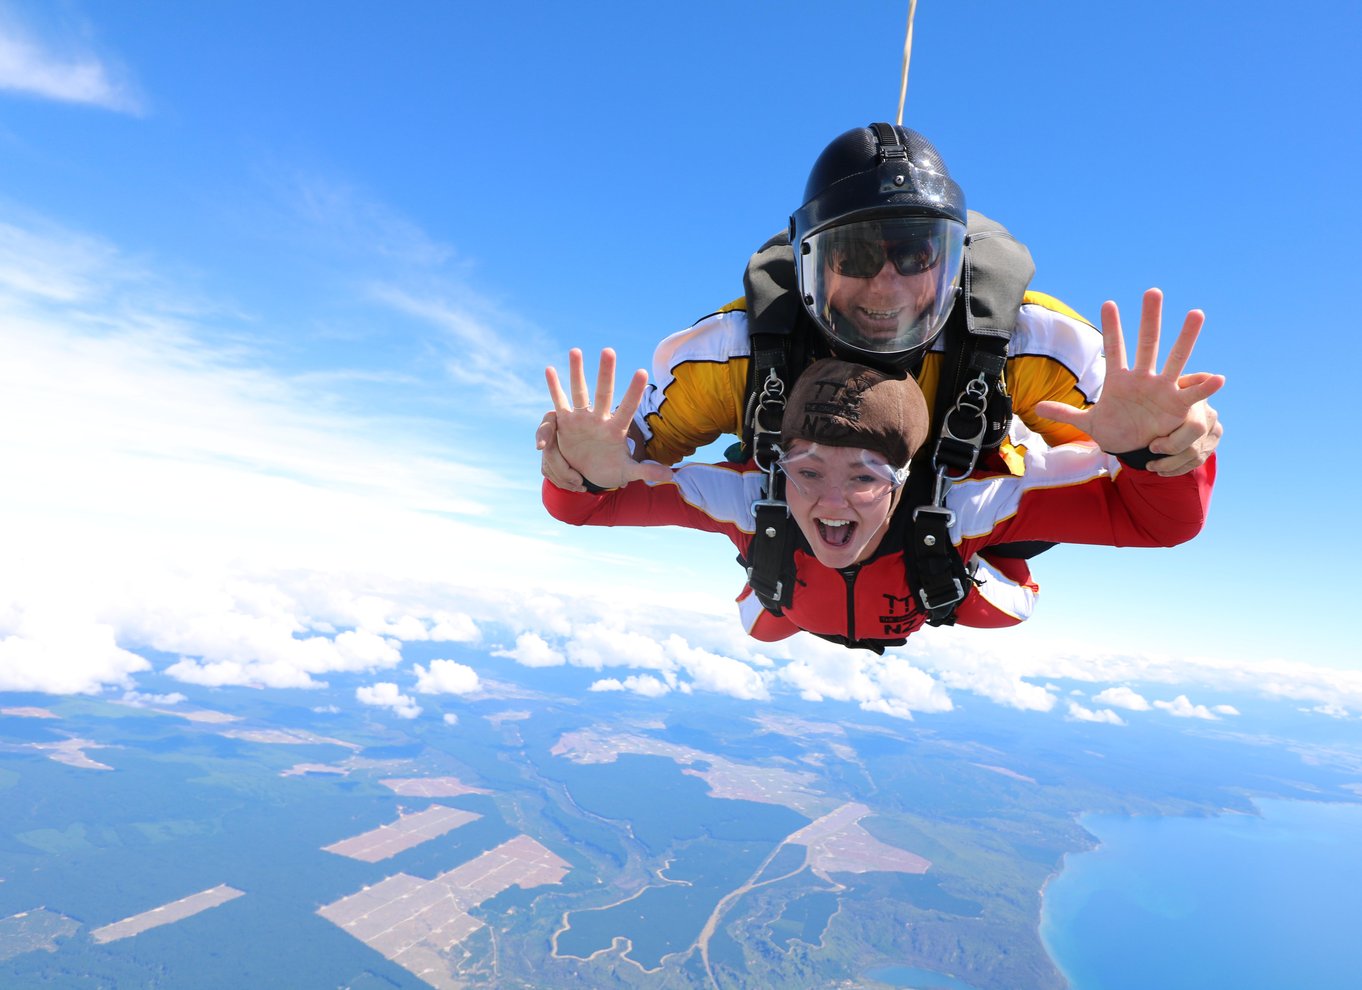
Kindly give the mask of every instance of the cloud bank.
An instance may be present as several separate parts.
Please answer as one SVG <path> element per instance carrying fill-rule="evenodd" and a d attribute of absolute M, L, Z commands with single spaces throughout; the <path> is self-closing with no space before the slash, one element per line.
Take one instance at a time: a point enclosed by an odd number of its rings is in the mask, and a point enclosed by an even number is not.
<path fill-rule="evenodd" d="M 883 657 L 805 637 L 762 645 L 741 634 L 729 596 L 738 587 L 736 568 L 718 595 L 691 593 L 679 568 L 603 547 L 609 534 L 576 535 L 537 519 L 534 455 L 486 459 L 432 442 L 441 425 L 358 413 L 307 377 L 274 371 L 212 323 L 228 310 L 175 296 L 149 267 L 103 241 L 26 218 L 0 218 L 0 421 L 21 426 L 0 437 L 9 482 L 0 492 L 5 552 L 0 562 L 0 690 L 63 694 L 133 691 L 152 665 L 141 652 L 169 654 L 162 671 L 187 684 L 311 689 L 341 675 L 383 678 L 358 690 L 357 700 L 403 719 L 420 715 L 419 695 L 467 697 L 484 687 L 477 656 L 513 661 L 527 671 L 574 667 L 591 673 L 590 690 L 661 699 L 674 692 L 720 694 L 759 703 L 785 693 L 902 718 L 951 711 L 963 692 L 1020 710 L 1122 726 L 1133 714 L 1152 712 L 1202 721 L 1233 717 L 1233 707 L 1191 700 L 1200 691 L 1245 692 L 1299 703 L 1334 718 L 1362 710 L 1362 674 L 1288 661 L 1250 665 L 1220 658 L 1119 654 L 1008 631 L 931 630 Z M 492 335 L 487 326 L 448 330 L 495 361 L 513 337 Z M 460 656 L 410 665 L 403 648 L 409 643 L 456 643 Z M 1060 682 L 1090 685 L 1088 701 L 1061 698 Z M 473 403 L 452 426 L 472 432 L 480 406 Z"/>

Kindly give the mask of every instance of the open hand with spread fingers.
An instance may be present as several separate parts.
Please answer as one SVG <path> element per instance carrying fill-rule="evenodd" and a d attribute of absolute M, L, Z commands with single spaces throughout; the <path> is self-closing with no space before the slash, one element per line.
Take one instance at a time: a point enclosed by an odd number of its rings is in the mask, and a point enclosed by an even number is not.
<path fill-rule="evenodd" d="M 1072 425 L 1086 432 L 1105 452 L 1117 454 L 1141 450 L 1157 439 L 1189 435 L 1212 438 L 1212 447 L 1222 431 L 1215 413 L 1204 401 L 1222 387 L 1226 378 L 1218 374 L 1183 373 L 1205 319 L 1201 310 L 1189 311 L 1162 370 L 1157 369 L 1163 298 L 1158 288 L 1145 291 L 1133 367 L 1127 368 L 1126 351 L 1118 307 L 1112 300 L 1103 304 L 1101 312 L 1106 376 L 1099 402 L 1083 411 L 1056 401 L 1039 402 L 1035 410 L 1042 416 Z"/>
<path fill-rule="evenodd" d="M 641 369 L 635 372 L 618 407 L 612 411 L 616 364 L 615 352 L 607 347 L 601 351 L 594 402 L 588 392 L 582 352 L 574 348 L 569 353 L 569 395 L 564 391 L 556 369 L 551 366 L 544 371 L 550 397 L 558 451 L 564 463 L 583 479 L 600 488 L 618 488 L 637 480 L 664 482 L 672 478 L 671 468 L 654 462 L 636 462 L 631 455 L 627 441 L 631 422 L 647 383 L 647 372 Z M 547 415 L 537 434 L 537 441 L 541 439 L 549 420 Z"/>

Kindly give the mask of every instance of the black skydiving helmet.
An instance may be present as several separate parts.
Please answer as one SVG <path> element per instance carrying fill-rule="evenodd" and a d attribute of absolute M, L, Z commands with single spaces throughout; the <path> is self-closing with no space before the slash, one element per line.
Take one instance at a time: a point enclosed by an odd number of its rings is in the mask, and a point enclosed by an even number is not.
<path fill-rule="evenodd" d="M 884 123 L 845 132 L 825 148 L 810 173 L 803 206 L 791 217 L 791 237 L 797 253 L 799 286 L 803 304 L 839 356 L 883 367 L 905 368 L 916 362 L 942 330 L 959 291 L 966 230 L 964 196 L 932 144 L 915 131 Z"/>

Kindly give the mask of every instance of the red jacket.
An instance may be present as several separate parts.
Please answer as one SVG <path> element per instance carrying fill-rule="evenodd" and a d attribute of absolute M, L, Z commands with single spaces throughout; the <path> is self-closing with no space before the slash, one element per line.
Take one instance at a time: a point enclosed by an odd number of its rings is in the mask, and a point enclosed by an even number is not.
<path fill-rule="evenodd" d="M 1204 525 L 1215 474 L 1215 458 L 1189 474 L 1170 479 L 1126 466 L 1089 443 L 1047 447 L 1037 438 L 1028 438 L 1025 475 L 976 476 L 952 486 L 945 502 L 957 518 L 950 536 L 965 561 L 990 544 L 1041 541 L 1144 547 L 1177 545 L 1194 537 Z M 797 583 L 792 604 L 779 617 L 765 611 L 747 588 L 738 600 L 750 635 L 764 641 L 780 640 L 800 630 L 843 640 L 897 640 L 911 634 L 925 622 L 905 573 L 902 518 L 913 507 L 901 502 L 887 533 L 870 559 L 843 572 L 820 564 L 804 544 L 796 553 Z M 543 502 L 554 518 L 576 525 L 679 526 L 725 534 L 745 556 L 753 533 L 752 504 L 759 496 L 763 475 L 752 465 L 684 464 L 674 469 L 672 483 L 653 485 L 641 482 L 599 494 L 568 492 L 544 481 Z M 963 624 L 999 624 L 970 622 L 969 601 L 962 607 Z"/>

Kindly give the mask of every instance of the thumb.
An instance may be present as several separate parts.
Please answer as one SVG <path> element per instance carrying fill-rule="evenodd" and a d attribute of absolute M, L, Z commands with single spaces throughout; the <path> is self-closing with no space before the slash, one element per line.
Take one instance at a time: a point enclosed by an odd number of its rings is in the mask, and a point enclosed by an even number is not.
<path fill-rule="evenodd" d="M 1216 393 L 1226 382 L 1225 376 L 1217 374 L 1195 373 L 1181 376 L 1178 381 L 1178 386 L 1184 397 L 1193 401 L 1201 401 Z"/>
<path fill-rule="evenodd" d="M 1083 429 L 1085 424 L 1090 417 L 1089 411 L 1077 408 L 1066 403 L 1052 400 L 1044 400 L 1037 403 L 1034 408 L 1035 414 L 1044 418 L 1074 426 Z"/>
<path fill-rule="evenodd" d="M 641 480 L 657 484 L 670 483 L 673 479 L 673 469 L 669 466 L 653 461 L 637 462 L 630 472 L 632 480 Z"/>
<path fill-rule="evenodd" d="M 557 426 L 556 421 L 556 415 L 555 411 L 548 411 L 535 431 L 535 449 L 543 451 L 556 437 Z"/>

